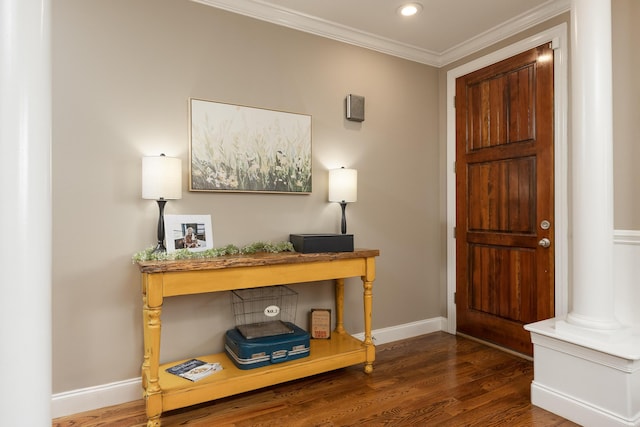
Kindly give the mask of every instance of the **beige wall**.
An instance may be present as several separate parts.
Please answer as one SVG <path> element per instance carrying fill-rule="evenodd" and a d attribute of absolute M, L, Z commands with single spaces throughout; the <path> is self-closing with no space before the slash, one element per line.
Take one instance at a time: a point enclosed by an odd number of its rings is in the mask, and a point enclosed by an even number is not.
<path fill-rule="evenodd" d="M 327 168 L 345 165 L 359 169 L 359 201 L 347 207 L 348 225 L 358 247 L 379 248 L 378 277 L 374 287 L 374 329 L 441 316 L 439 270 L 444 261 L 439 251 L 438 190 L 441 184 L 438 166 L 438 93 L 437 69 L 243 17 L 185 0 L 62 0 L 53 2 L 53 178 L 54 262 L 53 283 L 54 393 L 137 377 L 142 359 L 141 296 L 137 269 L 131 262 L 132 254 L 154 243 L 157 211 L 155 202 L 141 199 L 140 176 L 141 156 L 164 153 L 182 158 L 186 184 L 188 164 L 187 98 L 193 97 L 313 115 L 313 193 L 309 195 L 282 195 L 191 193 L 184 189 L 183 199 L 167 203 L 167 214 L 212 214 L 215 246 L 286 240 L 291 232 L 339 232 L 339 205 L 327 204 Z M 173 298 L 165 302 L 162 359 L 169 360 L 220 351 L 223 331 L 232 325 L 229 295 Z M 298 321 L 305 327 L 307 310 L 312 307 L 331 307 L 332 287 L 307 284 L 294 288 L 300 293 Z M 348 283 L 346 326 L 353 333 L 362 332 L 361 284 L 351 279 Z M 361 125 L 344 120 L 344 97 L 350 92 L 366 97 L 366 120 Z"/>
<path fill-rule="evenodd" d="M 162 152 L 182 158 L 186 184 L 188 161 L 187 99 L 192 97 L 313 115 L 314 191 L 309 196 L 205 193 L 188 193 L 185 186 L 182 200 L 168 202 L 167 213 L 212 215 L 215 246 L 287 239 L 290 232 L 339 232 L 339 206 L 326 203 L 326 169 L 343 165 L 359 169 L 359 201 L 347 208 L 349 231 L 355 234 L 356 246 L 381 249 L 374 291 L 374 329 L 446 315 L 446 164 L 446 71 L 515 41 L 568 20 L 567 13 L 440 70 L 243 17 L 184 0 L 60 0 L 53 3 L 53 180 L 54 260 L 53 283 L 54 393 L 137 377 L 142 358 L 141 301 L 137 268 L 129 262 L 133 253 L 154 243 L 158 206 L 140 197 L 140 158 Z M 615 227 L 640 230 L 639 168 L 635 167 L 640 156 L 636 137 L 640 123 L 639 90 L 632 73 L 640 59 L 637 46 L 639 7 L 634 0 L 614 0 Z M 163 316 L 163 360 L 220 351 L 223 330 L 233 325 L 228 294 L 168 299 Z M 309 307 L 331 307 L 332 290 L 325 284 L 303 284 L 294 288 L 300 293 L 298 323 L 304 325 Z M 346 327 L 353 333 L 362 331 L 360 284 L 348 280 Z M 343 100 L 348 92 L 366 96 L 366 120 L 361 125 L 344 120 Z"/>
<path fill-rule="evenodd" d="M 613 113 L 614 141 L 614 166 L 615 228 L 623 230 L 640 230 L 640 169 L 638 165 L 640 158 L 640 80 L 637 73 L 640 68 L 640 3 L 636 0 L 613 0 L 612 15 L 613 59 L 613 90 L 614 98 Z"/>

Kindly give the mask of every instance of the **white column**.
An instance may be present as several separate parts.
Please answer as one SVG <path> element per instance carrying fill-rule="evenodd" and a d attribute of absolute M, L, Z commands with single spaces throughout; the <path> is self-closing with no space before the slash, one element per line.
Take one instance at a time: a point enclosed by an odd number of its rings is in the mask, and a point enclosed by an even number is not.
<path fill-rule="evenodd" d="M 51 73 L 50 0 L 0 0 L 0 227 L 1 231 L 0 254 L 0 367 L 2 374 L 0 385 L 0 424 L 8 426 L 51 426 L 51 259 L 52 255 L 51 192 L 50 164 L 51 160 Z"/>
<path fill-rule="evenodd" d="M 571 4 L 572 118 L 573 140 L 572 144 L 573 196 L 573 289 L 572 309 L 567 318 L 568 323 L 582 327 L 604 330 L 620 327 L 614 316 L 613 273 L 613 199 L 612 114 L 612 57 L 611 34 L 611 0 L 572 0 Z"/>

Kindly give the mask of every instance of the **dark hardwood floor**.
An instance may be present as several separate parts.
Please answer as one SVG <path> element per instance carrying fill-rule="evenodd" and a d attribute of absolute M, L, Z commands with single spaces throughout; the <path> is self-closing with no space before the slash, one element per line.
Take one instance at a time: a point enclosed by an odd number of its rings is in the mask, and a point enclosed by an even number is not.
<path fill-rule="evenodd" d="M 163 414 L 161 426 L 272 426 L 276 427 L 301 426 L 545 426 L 575 426 L 577 425 L 542 409 L 532 406 L 530 402 L 530 386 L 533 376 L 532 362 L 465 338 L 439 332 L 378 346 L 374 371 L 370 376 L 363 373 L 361 366 L 347 368 Z M 78 427 L 103 426 L 126 427 L 147 425 L 143 400 L 52 420 L 54 427 Z"/>

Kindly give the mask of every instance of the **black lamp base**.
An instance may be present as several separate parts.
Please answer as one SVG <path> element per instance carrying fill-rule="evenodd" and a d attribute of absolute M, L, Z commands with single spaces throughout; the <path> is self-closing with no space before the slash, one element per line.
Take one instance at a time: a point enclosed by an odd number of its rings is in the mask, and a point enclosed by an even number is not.
<path fill-rule="evenodd" d="M 346 207 L 347 203 L 343 201 L 344 202 L 340 202 L 342 212 L 341 225 L 341 234 L 346 234 L 347 230 L 346 221 L 346 213 L 345 215 Z"/>
<path fill-rule="evenodd" d="M 158 245 L 153 249 L 152 253 L 162 252 L 166 252 L 166 247 L 163 245 L 165 244 L 158 243 Z"/>
<path fill-rule="evenodd" d="M 162 198 L 157 201 L 159 209 L 159 216 L 157 228 L 157 236 L 158 242 L 156 247 L 152 252 L 166 252 L 166 248 L 164 244 L 165 237 L 164 218 L 164 208 L 167 200 Z"/>

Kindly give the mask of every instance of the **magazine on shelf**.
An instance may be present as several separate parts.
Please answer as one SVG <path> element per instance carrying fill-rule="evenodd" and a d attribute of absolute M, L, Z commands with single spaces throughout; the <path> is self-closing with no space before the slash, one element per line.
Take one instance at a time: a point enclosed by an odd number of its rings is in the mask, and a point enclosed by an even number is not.
<path fill-rule="evenodd" d="M 192 359 L 167 369 L 165 370 L 170 373 L 195 382 L 223 369 L 219 363 L 209 363 L 196 359 Z"/>

